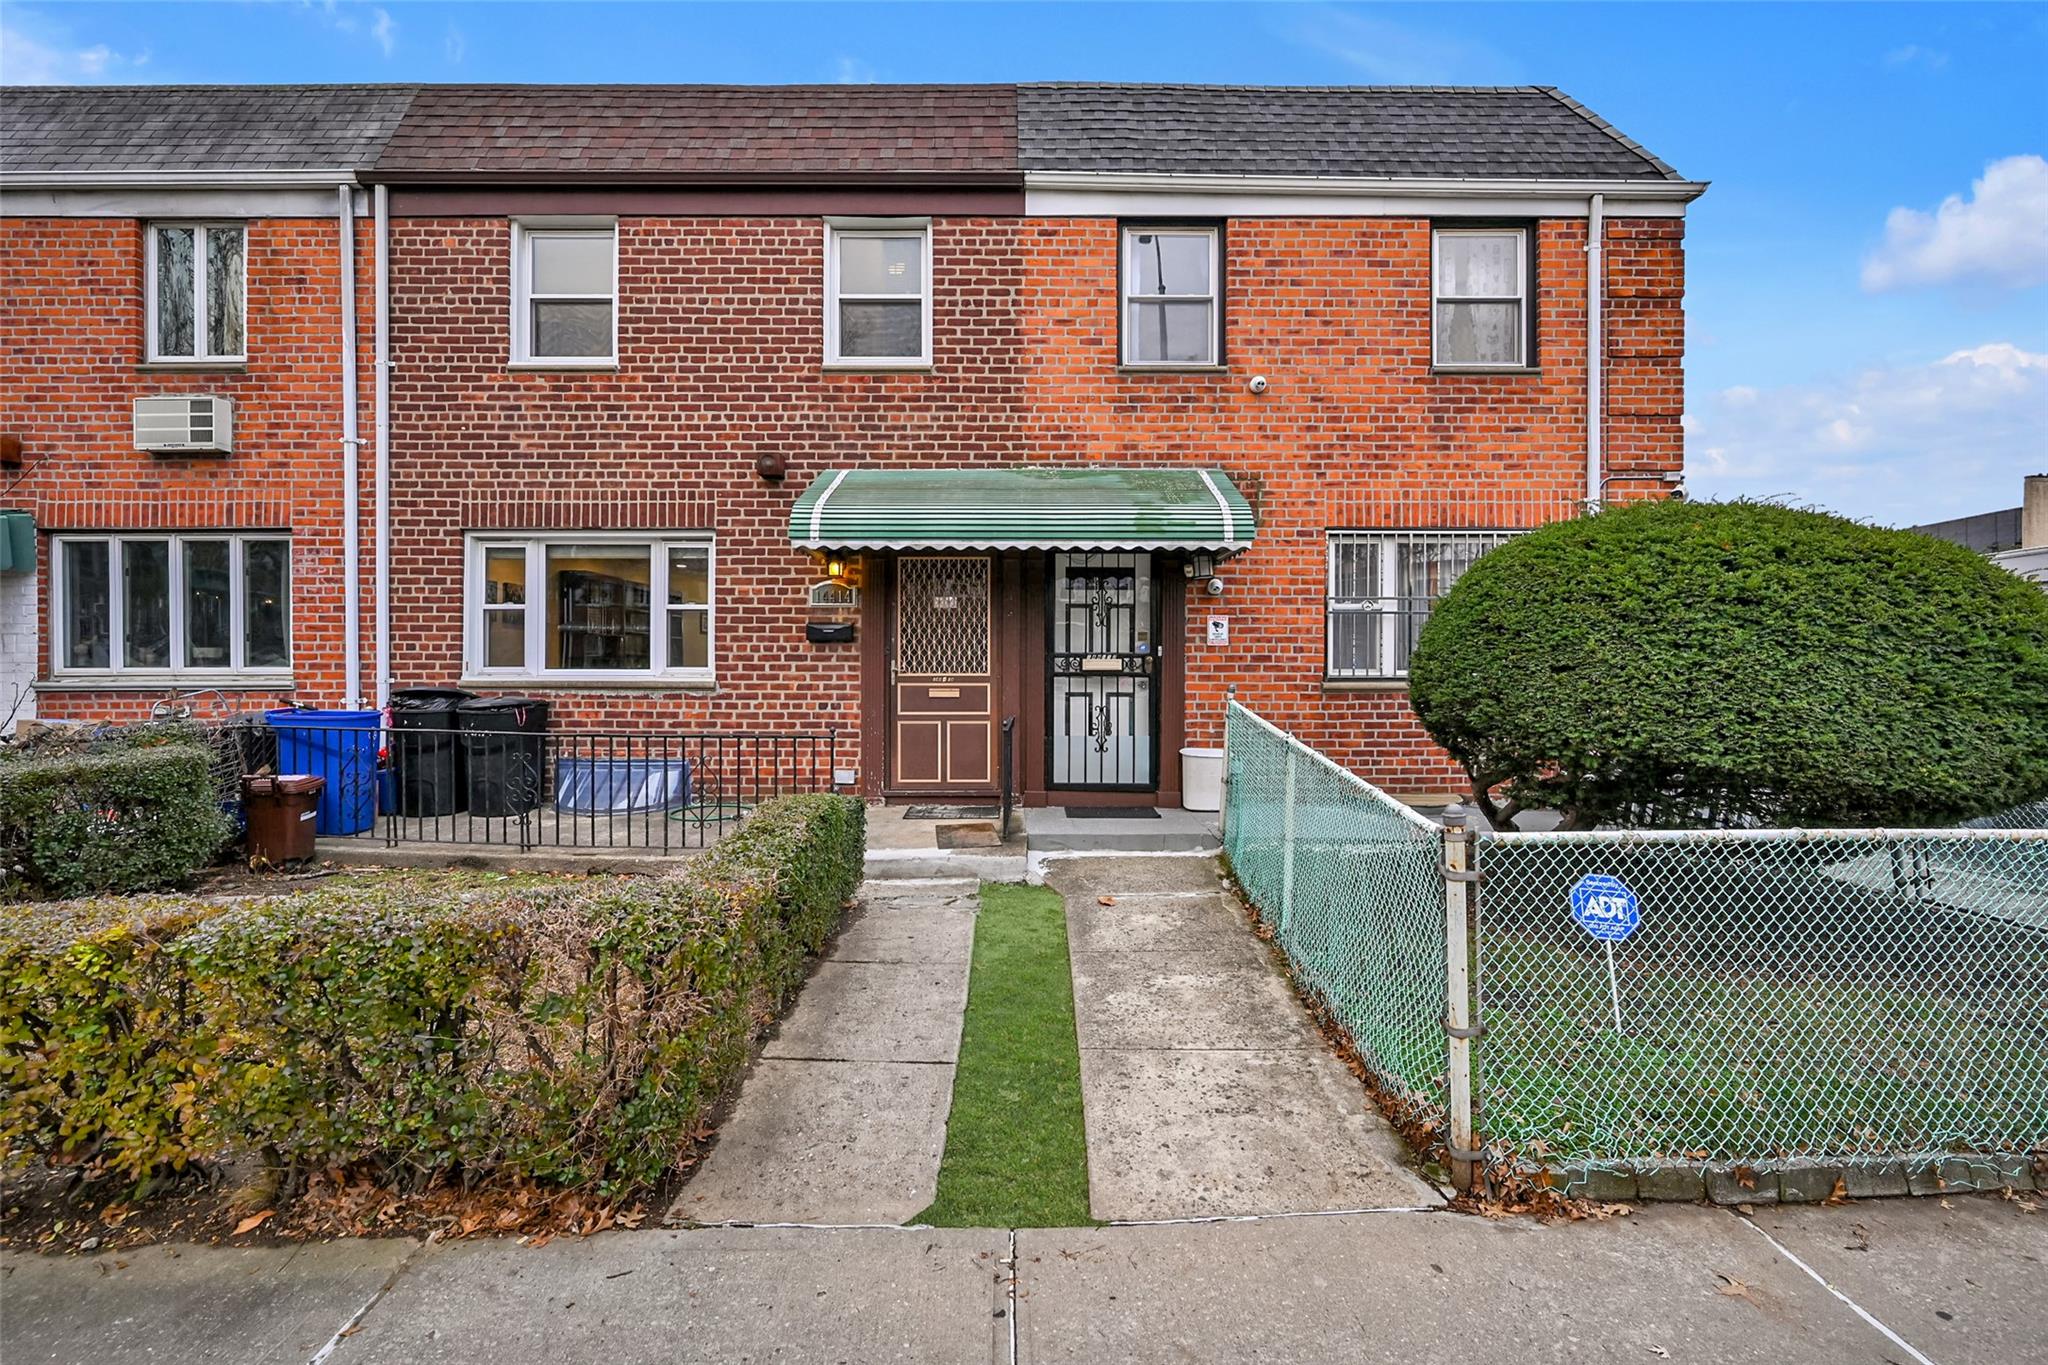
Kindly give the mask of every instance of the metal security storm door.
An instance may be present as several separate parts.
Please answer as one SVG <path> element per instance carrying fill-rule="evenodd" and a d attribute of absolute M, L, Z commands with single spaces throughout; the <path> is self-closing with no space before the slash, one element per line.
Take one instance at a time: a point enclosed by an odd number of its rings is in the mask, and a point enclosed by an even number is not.
<path fill-rule="evenodd" d="M 1157 785 L 1156 737 L 1158 730 L 1158 634 L 1151 555 L 1136 553 L 1056 553 L 1051 587 L 1049 668 L 1051 785 L 1068 789 L 1152 791 Z"/>
<path fill-rule="evenodd" d="M 903 556 L 898 560 L 892 694 L 891 770 L 894 789 L 905 791 L 987 791 L 995 786 L 991 610 L 991 561 L 985 556 Z"/>

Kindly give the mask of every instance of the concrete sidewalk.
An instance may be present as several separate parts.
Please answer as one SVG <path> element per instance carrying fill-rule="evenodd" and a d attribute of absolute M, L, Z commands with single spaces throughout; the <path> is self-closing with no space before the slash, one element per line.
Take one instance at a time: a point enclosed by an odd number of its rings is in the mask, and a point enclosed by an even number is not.
<path fill-rule="evenodd" d="M 2048 1216 L 1990 1196 L 1761 1210 L 1753 1221 L 1726 1209 L 1659 1204 L 1626 1218 L 1552 1225 L 1430 1211 L 1026 1231 L 732 1228 L 615 1233 L 531 1249 L 512 1243 L 339 1242 L 288 1249 L 155 1248 L 89 1257 L 0 1256 L 0 1357 L 13 1365 L 156 1361 L 234 1365 L 477 1362 L 638 1365 L 660 1362 L 1137 1362 L 1366 1362 L 1524 1365 L 1532 1360 L 1818 1363 L 1822 1365 L 2031 1365 L 2048 1359 L 2041 1318 L 2048 1259 Z"/>
<path fill-rule="evenodd" d="M 860 890 L 857 908 L 749 1074 L 706 1162 L 683 1188 L 670 1218 L 698 1222 L 899 1224 L 916 1215 L 935 1198 L 965 1006 L 979 883 L 957 879 L 869 881 Z"/>
<path fill-rule="evenodd" d="M 1047 882 L 1065 898 L 1080 1050 L 1092 1213 L 1105 1221 L 1423 1206 L 1442 1203 L 1439 1193 L 1407 1167 L 1407 1152 L 1362 1088 L 1331 1052 L 1246 924 L 1209 857 L 1101 857 L 1049 864 Z"/>

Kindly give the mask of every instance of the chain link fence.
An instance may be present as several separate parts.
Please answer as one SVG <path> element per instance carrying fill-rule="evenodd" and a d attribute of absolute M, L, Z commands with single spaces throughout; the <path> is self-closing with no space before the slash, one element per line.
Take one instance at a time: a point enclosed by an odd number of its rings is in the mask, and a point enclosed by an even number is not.
<path fill-rule="evenodd" d="M 1570 1185 L 1597 1171 L 1647 1177 L 1659 1171 L 1698 1173 L 1895 1172 L 1939 1169 L 1950 1187 L 2031 1183 L 2031 1166 L 2048 1160 L 2048 826 L 2048 807 L 2022 809 L 1966 829 L 1907 831 L 1761 830 L 1477 834 L 1469 951 L 1446 928 L 1463 922 L 1464 885 L 1446 880 L 1444 831 L 1233 702 L 1228 710 L 1225 845 L 1240 883 L 1286 951 L 1300 983 L 1330 1007 L 1383 1087 L 1437 1117 L 1448 1110 L 1447 988 L 1452 958 L 1465 951 L 1478 1027 L 1472 1046 L 1476 1143 L 1497 1180 L 1538 1172 Z"/>
<path fill-rule="evenodd" d="M 1813 1162 L 1840 1164 L 1933 1160 L 1959 1153 L 2021 1155 L 2048 1136 L 2048 836 L 2014 831 L 1771 831 L 1480 835 L 1477 992 L 1486 1034 L 1476 1049 L 1478 1122 L 1493 1161 L 1586 1168 L 1737 1167 L 1768 1171 Z M 1573 903 L 1605 892 L 1609 902 L 1582 915 Z"/>
<path fill-rule="evenodd" d="M 1377 1083 L 1424 1130 L 1440 1129 L 1447 1107 L 1446 994 L 1441 832 L 1435 825 L 1233 701 L 1226 716 L 1227 805 L 1224 843 L 1233 873 L 1293 966 L 1296 979 L 1345 1031 Z"/>

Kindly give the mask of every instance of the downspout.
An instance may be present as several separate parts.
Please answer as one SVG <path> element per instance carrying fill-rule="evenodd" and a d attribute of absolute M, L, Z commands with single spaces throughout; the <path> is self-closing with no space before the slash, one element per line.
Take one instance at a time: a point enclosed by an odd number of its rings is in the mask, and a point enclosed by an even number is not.
<path fill-rule="evenodd" d="M 354 203 L 353 185 L 344 181 L 338 188 L 338 212 L 341 290 L 342 483 L 342 518 L 344 595 L 343 612 L 343 709 L 357 709 L 361 706 L 360 651 L 360 483 Z"/>
<path fill-rule="evenodd" d="M 390 487 L 389 222 L 387 187 L 380 183 L 374 187 L 375 354 L 374 413 L 374 667 L 375 706 L 380 710 L 389 706 L 391 678 L 390 603 Z"/>
<path fill-rule="evenodd" d="M 1604 368 L 1603 326 L 1604 278 L 1603 253 L 1604 229 L 1604 194 L 1590 196 L 1587 255 L 1587 387 L 1586 500 L 1589 512 L 1597 512 L 1603 504 Z"/>

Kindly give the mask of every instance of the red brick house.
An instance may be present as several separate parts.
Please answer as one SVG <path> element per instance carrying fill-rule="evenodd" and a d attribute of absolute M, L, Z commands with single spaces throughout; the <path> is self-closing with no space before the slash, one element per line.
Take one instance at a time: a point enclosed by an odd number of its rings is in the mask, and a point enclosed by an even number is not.
<path fill-rule="evenodd" d="M 5 92 L 0 191 L 4 434 L 21 442 L 0 501 L 37 519 L 35 700 L 44 715 L 111 712 L 194 686 L 337 705 L 423 682 L 549 697 L 556 726 L 581 730 L 838 732 L 837 765 L 872 796 L 992 795 L 1003 721 L 1013 719 L 1018 791 L 1027 803 L 1177 803 L 1182 747 L 1216 744 L 1226 687 L 1395 789 L 1442 791 L 1457 777 L 1406 709 L 1404 659 L 1431 599 L 1499 537 L 1606 499 L 1666 494 L 1682 476 L 1683 219 L 1701 189 L 1553 90 L 1325 89 L 1045 85 L 957 87 L 448 87 Z M 243 352 L 158 357 L 167 310 L 182 329 L 186 230 L 195 259 L 243 269 Z M 233 398 L 233 454 L 190 458 L 137 449 L 131 399 L 201 392 Z M 225 569 L 228 653 L 198 653 L 191 606 L 166 606 L 169 662 L 129 638 L 160 561 L 171 600 Z M 338 203 L 353 205 L 354 317 L 343 316 Z M 258 601 L 290 602 L 285 665 Z M 233 116 L 239 135 L 207 122 L 227 100 L 271 103 Z M 343 334 L 358 340 L 353 389 L 345 389 Z M 352 500 L 359 556 L 341 554 Z"/>

